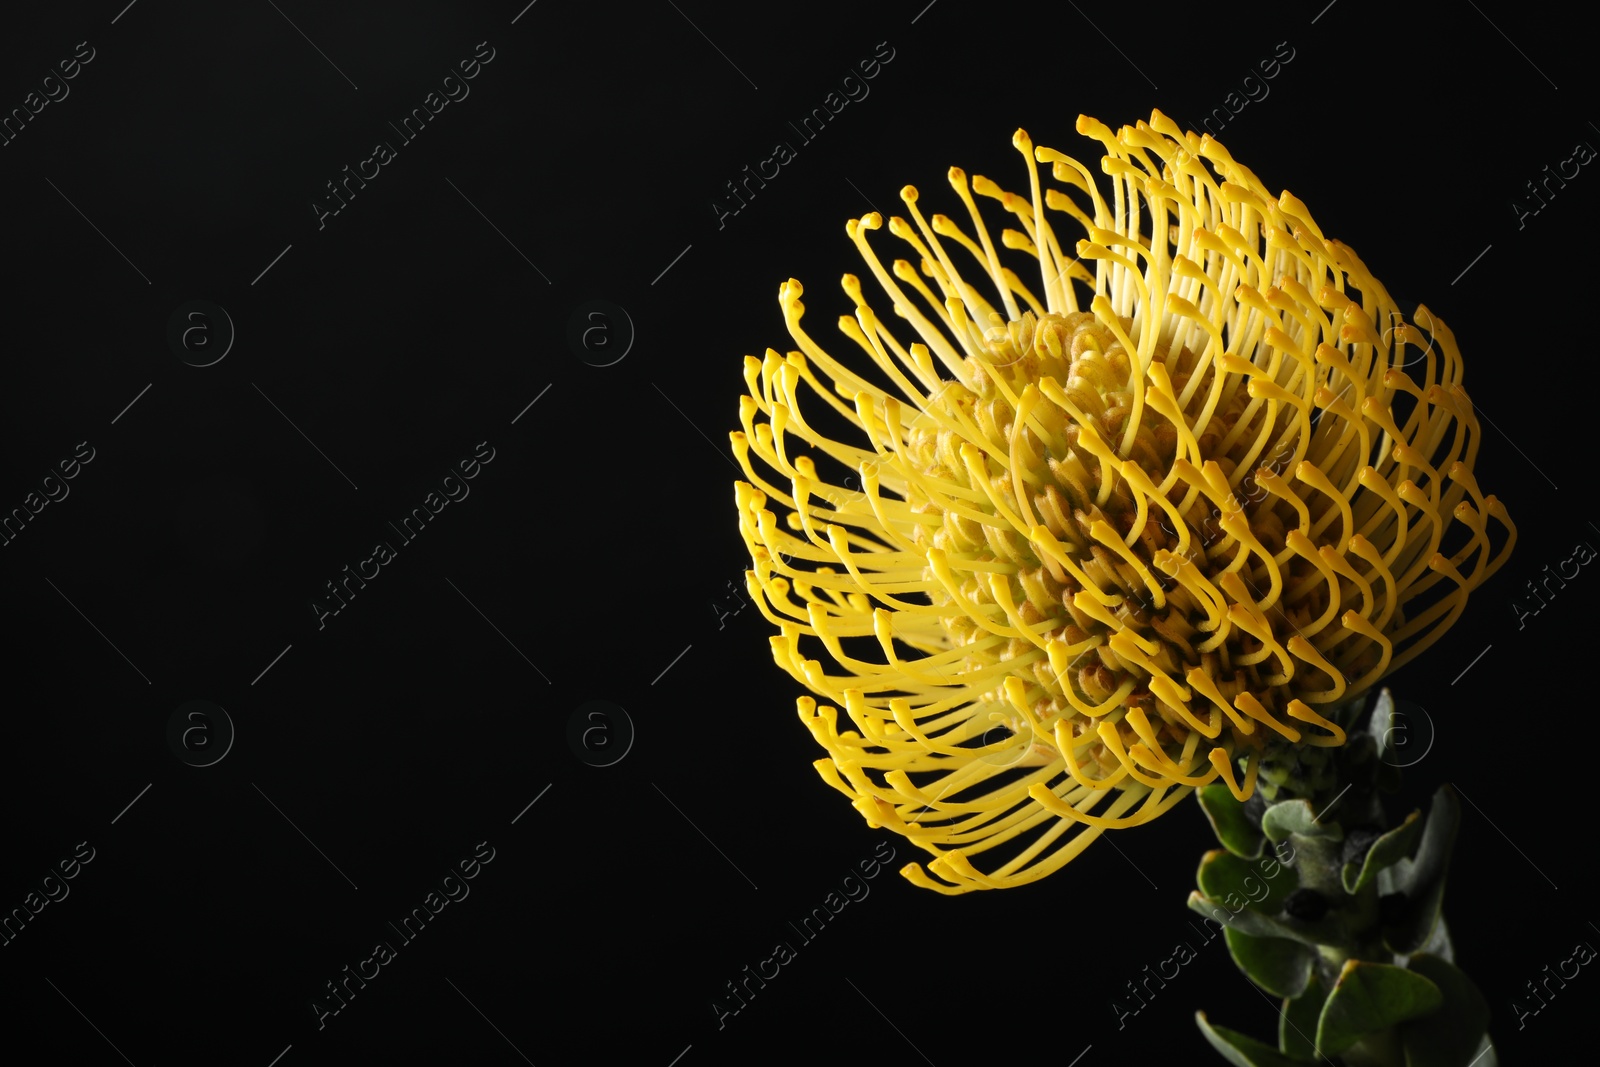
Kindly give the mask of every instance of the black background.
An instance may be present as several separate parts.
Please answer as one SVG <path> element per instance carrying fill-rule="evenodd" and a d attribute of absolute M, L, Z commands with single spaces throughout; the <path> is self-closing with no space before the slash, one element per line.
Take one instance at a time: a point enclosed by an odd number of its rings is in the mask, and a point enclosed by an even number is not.
<path fill-rule="evenodd" d="M 1052 1063 L 1216 1062 L 1191 1014 L 1266 1037 L 1277 1015 L 1213 942 L 1120 1031 L 1111 998 L 1192 935 L 1183 903 L 1211 834 L 1192 803 L 1026 888 L 944 899 L 893 873 L 920 853 L 864 822 L 808 765 L 822 754 L 793 714 L 798 687 L 772 664 L 760 615 L 716 608 L 748 564 L 736 528 L 727 432 L 736 427 L 742 356 L 791 347 L 775 297 L 786 276 L 805 281 L 814 337 L 850 306 L 836 278 L 862 269 L 843 224 L 874 208 L 896 215 L 907 181 L 950 212 L 949 165 L 1023 188 L 1013 129 L 1093 164 L 1100 152 L 1072 130 L 1080 111 L 1118 127 L 1161 109 L 1192 129 L 1285 41 L 1295 56 L 1219 138 L 1272 189 L 1290 188 L 1403 301 L 1423 301 L 1457 333 L 1485 433 L 1476 475 L 1520 524 L 1520 546 L 1445 639 L 1388 683 L 1432 718 L 1435 746 L 1409 774 L 1398 816 L 1450 779 L 1469 800 L 1446 908 L 1461 963 L 1488 995 L 1501 1063 L 1551 1063 L 1580 1032 L 1600 985 L 1588 969 L 1519 1029 L 1510 1000 L 1596 932 L 1589 876 L 1594 575 L 1585 570 L 1532 616 L 1511 607 L 1524 583 L 1600 537 L 1593 503 L 1592 163 L 1519 228 L 1512 198 L 1582 141 L 1599 146 L 1587 30 L 1550 4 L 1450 3 L 1422 16 L 1369 0 L 1249 6 L 895 3 L 732 6 L 707 3 L 189 3 L 115 0 L 8 16 L 0 42 L 0 107 L 9 112 L 85 39 L 95 56 L 0 154 L 6 342 L 0 366 L 0 509 L 10 512 L 82 440 L 96 456 L 0 555 L 7 642 L 0 908 L 9 911 L 82 840 L 96 851 L 69 888 L 0 950 L 5 1041 L 71 1063 L 741 1063 L 873 1054 L 938 1065 L 1025 1056 Z M 470 889 L 321 1030 L 308 1004 L 481 840 L 496 851 Z M 320 630 L 309 603 L 483 440 L 496 451 L 470 489 Z M 711 1004 L 885 839 L 897 849 L 891 867 L 721 1029 Z M 311 203 L 482 42 L 495 53 L 451 106 L 320 230 Z M 165 341 L 172 312 L 196 298 L 224 306 L 238 334 L 226 359 L 203 369 L 184 364 Z M 238 733 L 225 760 L 186 767 L 166 744 L 168 716 L 192 698 L 223 705 Z M 568 718 L 589 699 L 625 707 L 638 735 L 621 763 L 591 768 L 567 745 Z M 596 298 L 624 307 L 637 337 L 620 363 L 586 365 L 566 340 L 574 310 Z M 813 143 L 800 145 L 785 123 L 811 110 L 882 41 L 894 56 Z M 782 139 L 798 157 L 720 228 L 712 198 Z"/>

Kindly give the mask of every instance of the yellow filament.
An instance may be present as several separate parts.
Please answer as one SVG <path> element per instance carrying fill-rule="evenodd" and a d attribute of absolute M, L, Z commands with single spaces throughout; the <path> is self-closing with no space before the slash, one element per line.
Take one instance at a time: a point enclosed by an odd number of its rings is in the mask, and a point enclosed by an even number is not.
<path fill-rule="evenodd" d="M 1291 700 L 1287 708 L 1287 714 L 1292 718 L 1318 726 L 1330 731 L 1330 737 L 1307 736 L 1307 743 L 1321 747 L 1341 747 L 1346 741 L 1346 733 L 1341 727 L 1321 716 L 1300 700 Z"/>
<path fill-rule="evenodd" d="M 1239 693 L 1234 702 L 1235 707 L 1250 717 L 1274 730 L 1292 742 L 1299 742 L 1301 733 L 1293 727 L 1281 722 L 1268 711 L 1249 691 Z"/>
<path fill-rule="evenodd" d="M 1253 794 L 1261 755 L 1256 750 L 1250 753 L 1244 785 L 1239 786 L 1228 754 L 1222 748 L 1213 748 L 1209 754 L 1210 761 L 1219 772 L 1235 799 L 1241 802 L 1248 801 Z"/>

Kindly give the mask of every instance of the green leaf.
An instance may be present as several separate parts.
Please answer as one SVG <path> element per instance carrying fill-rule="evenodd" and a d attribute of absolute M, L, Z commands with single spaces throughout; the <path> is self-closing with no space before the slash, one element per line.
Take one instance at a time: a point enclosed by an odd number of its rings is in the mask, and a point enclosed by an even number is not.
<path fill-rule="evenodd" d="M 1197 882 L 1202 892 L 1209 898 L 1228 901 L 1231 911 L 1235 905 L 1253 908 L 1267 914 L 1276 914 L 1281 908 L 1282 901 L 1298 887 L 1298 877 L 1294 871 L 1271 857 L 1249 862 L 1227 851 L 1211 850 L 1204 855 L 1197 873 Z"/>
<path fill-rule="evenodd" d="M 1450 963 L 1454 963 L 1453 944 L 1450 937 L 1446 920 L 1441 913 L 1427 942 L 1416 951 L 1438 957 Z M 1403 954 L 1397 962 L 1402 965 L 1406 965 L 1406 960 Z"/>
<path fill-rule="evenodd" d="M 1259 827 L 1245 813 L 1244 805 L 1235 799 L 1226 785 L 1214 784 L 1197 790 L 1199 802 L 1220 843 L 1235 855 L 1245 859 L 1256 859 L 1263 850 L 1264 836 Z"/>
<path fill-rule="evenodd" d="M 1309 1063 L 1316 1061 L 1315 1037 L 1321 1012 L 1329 993 L 1313 972 L 1302 994 L 1284 1002 L 1280 1018 L 1279 1033 L 1279 1048 L 1293 1059 Z"/>
<path fill-rule="evenodd" d="M 1385 793 L 1397 793 L 1401 784 L 1400 768 L 1408 762 L 1400 752 L 1395 739 L 1404 737 L 1404 731 L 1394 731 L 1395 704 L 1389 689 L 1384 689 L 1377 699 L 1368 723 L 1368 736 L 1373 741 L 1378 762 L 1375 773 L 1377 787 Z"/>
<path fill-rule="evenodd" d="M 1481 992 L 1464 972 L 1440 957 L 1425 953 L 1419 953 L 1411 958 L 1408 969 L 1432 981 L 1441 991 L 1443 1003 L 1440 1009 L 1401 1025 L 1399 1032 L 1406 1056 L 1406 1067 L 1466 1067 L 1480 1050 L 1488 1027 L 1489 1007 Z"/>
<path fill-rule="evenodd" d="M 1204 1013 L 1196 1011 L 1196 1021 L 1207 1041 L 1225 1058 L 1236 1067 L 1298 1067 L 1295 1061 L 1290 1059 L 1268 1045 L 1235 1031 L 1209 1024 Z"/>
<path fill-rule="evenodd" d="M 1399 792 L 1402 784 L 1402 775 L 1399 767 L 1387 762 L 1381 762 L 1377 765 L 1376 774 L 1376 786 L 1382 793 L 1393 794 Z"/>
<path fill-rule="evenodd" d="M 1235 963 L 1254 983 L 1272 995 L 1285 998 L 1294 998 L 1304 992 L 1318 954 L 1316 950 L 1300 942 L 1283 938 L 1261 938 L 1230 928 L 1224 930 L 1224 936 Z"/>
<path fill-rule="evenodd" d="M 1262 819 L 1262 828 L 1268 838 L 1275 844 L 1287 840 L 1292 833 L 1307 837 L 1327 837 L 1333 840 L 1341 840 L 1343 835 L 1342 829 L 1335 821 L 1325 825 L 1316 822 L 1317 813 L 1313 811 L 1309 800 L 1300 799 L 1280 802 L 1268 808 Z"/>
<path fill-rule="evenodd" d="M 1432 941 L 1437 927 L 1442 920 L 1442 902 L 1446 883 L 1440 879 L 1422 890 L 1420 897 L 1407 896 L 1405 909 L 1400 919 L 1382 928 L 1383 945 L 1401 957 L 1417 952 Z"/>
<path fill-rule="evenodd" d="M 1351 948 L 1344 932 L 1338 925 L 1325 919 L 1315 923 L 1266 915 L 1242 904 L 1237 911 L 1232 911 L 1224 901 L 1209 898 L 1198 892 L 1191 892 L 1187 902 L 1190 909 L 1228 929 L 1234 929 L 1259 938 L 1286 938 L 1317 949 L 1324 945 Z"/>
<path fill-rule="evenodd" d="M 1446 784 L 1435 794 L 1414 859 L 1402 859 L 1379 874 L 1380 893 L 1404 892 L 1408 903 L 1400 918 L 1384 926 L 1382 933 L 1385 945 L 1400 956 L 1415 952 L 1428 943 L 1439 920 L 1449 862 L 1459 828 L 1460 811 L 1454 790 Z"/>
<path fill-rule="evenodd" d="M 1452 786 L 1444 785 L 1434 795 L 1422 834 L 1413 858 L 1400 860 L 1390 868 L 1392 887 L 1413 896 L 1419 895 L 1419 891 L 1436 881 L 1442 881 L 1447 870 L 1460 824 L 1460 806 Z"/>
<path fill-rule="evenodd" d="M 1319 1019 L 1316 1042 L 1318 1052 L 1324 1055 L 1337 1055 L 1367 1036 L 1434 1011 L 1443 1003 L 1443 996 L 1438 986 L 1422 975 L 1399 967 L 1358 960 L 1348 960 L 1324 1005 Z"/>
<path fill-rule="evenodd" d="M 1425 823 L 1419 810 L 1410 814 L 1400 826 L 1384 834 L 1372 844 L 1359 868 L 1353 862 L 1344 866 L 1342 877 L 1345 892 L 1353 895 L 1372 881 L 1380 871 L 1412 855 L 1423 833 Z"/>
<path fill-rule="evenodd" d="M 1397 750 L 1394 744 L 1393 717 L 1395 707 L 1391 692 L 1388 688 L 1383 688 L 1375 702 L 1368 724 L 1368 734 L 1375 740 L 1380 758 L 1387 762 L 1397 757 Z"/>

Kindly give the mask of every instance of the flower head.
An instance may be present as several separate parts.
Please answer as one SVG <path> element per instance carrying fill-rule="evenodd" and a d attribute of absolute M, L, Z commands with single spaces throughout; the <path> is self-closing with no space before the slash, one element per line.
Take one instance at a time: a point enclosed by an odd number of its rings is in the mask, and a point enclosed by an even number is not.
<path fill-rule="evenodd" d="M 1294 195 L 1274 196 L 1215 140 L 1184 131 L 1161 113 L 1117 132 L 1085 116 L 1076 129 L 1104 146 L 1109 197 L 1083 163 L 1014 134 L 1028 167 L 1029 196 L 952 168 L 948 178 L 972 225 L 921 212 L 916 188 L 901 191 L 909 216 L 887 226 L 915 254 L 886 268 L 867 238 L 884 224 L 877 212 L 848 223 L 847 233 L 915 339 L 905 345 L 869 305 L 855 275 L 842 282 L 857 311 L 838 325 L 863 357 L 853 367 L 827 353 L 802 327 L 801 283 L 785 282 L 779 300 L 798 351 L 747 359 L 735 453 L 749 481 L 737 483 L 739 522 L 753 561 L 747 586 L 771 623 L 775 661 L 822 699 L 800 697 L 799 714 L 829 755 L 815 766 L 873 824 L 899 832 L 935 858 L 902 871 L 914 883 L 949 893 L 1030 883 L 1065 864 L 1103 831 L 1150 822 L 1196 788 L 1220 779 L 1242 801 L 1253 792 L 1261 764 L 1302 747 L 1343 745 L 1344 729 L 1326 715 L 1434 643 L 1511 551 L 1516 532 L 1498 499 L 1482 495 L 1472 473 L 1480 436 L 1454 335 L 1422 306 L 1409 322 L 1351 249 L 1326 236 Z M 1004 264 L 972 194 L 994 200 L 1012 217 L 999 242 L 1038 266 L 1036 290 Z M 1043 188 L 1036 161 L 1066 188 Z M 1491 517 L 1505 542 L 1491 552 Z M 1084 232 L 1075 245 L 1054 227 Z"/>

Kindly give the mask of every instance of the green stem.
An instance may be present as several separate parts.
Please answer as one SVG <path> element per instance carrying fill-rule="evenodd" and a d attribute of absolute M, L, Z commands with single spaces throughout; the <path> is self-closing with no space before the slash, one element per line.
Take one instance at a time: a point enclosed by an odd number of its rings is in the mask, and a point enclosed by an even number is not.
<path fill-rule="evenodd" d="M 1294 870 L 1294 892 L 1274 899 L 1268 922 L 1257 926 L 1247 952 L 1234 955 L 1244 972 L 1266 990 L 1306 965 L 1305 956 L 1270 947 L 1273 927 L 1318 950 L 1312 962 L 1315 1000 L 1301 1001 L 1299 1031 L 1307 1022 L 1331 1028 L 1326 1040 L 1341 1043 L 1361 1037 L 1335 1057 L 1340 1067 L 1407 1067 L 1406 1040 L 1464 1043 L 1488 1022 L 1488 1005 L 1471 981 L 1436 952 L 1421 963 L 1416 950 L 1437 921 L 1442 882 L 1459 824 L 1459 808 L 1449 787 L 1438 790 L 1425 820 L 1414 815 L 1392 830 L 1378 794 L 1397 790 L 1399 773 L 1387 747 L 1392 701 L 1385 691 L 1369 724 L 1359 708 L 1338 709 L 1335 714 L 1351 740 L 1337 749 L 1278 749 L 1262 760 L 1259 799 L 1232 810 L 1221 792 L 1202 798 L 1222 840 L 1238 856 L 1249 858 L 1253 840 L 1238 827 L 1256 823 L 1281 848 L 1292 843 L 1293 857 L 1279 853 Z M 1444 1004 L 1419 1011 L 1413 997 L 1443 994 Z M 1353 883 L 1359 870 L 1367 881 L 1352 893 L 1344 887 L 1348 858 Z M 1202 862 L 1201 885 L 1226 875 Z M 1455 1047 L 1449 1055 L 1464 1065 L 1471 1052 Z M 1405 1022 L 1368 1032 L 1366 1027 L 1397 1019 Z M 1341 989 L 1345 999 L 1317 1008 Z M 1411 971 L 1412 977 L 1397 976 L 1395 967 Z M 1354 963 L 1383 965 L 1350 968 Z"/>

